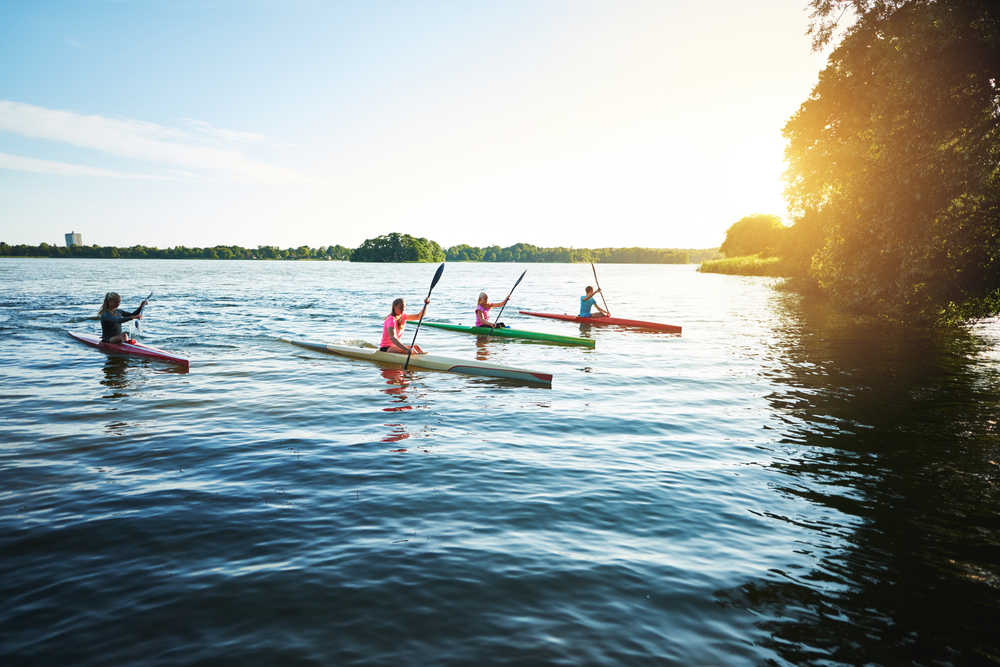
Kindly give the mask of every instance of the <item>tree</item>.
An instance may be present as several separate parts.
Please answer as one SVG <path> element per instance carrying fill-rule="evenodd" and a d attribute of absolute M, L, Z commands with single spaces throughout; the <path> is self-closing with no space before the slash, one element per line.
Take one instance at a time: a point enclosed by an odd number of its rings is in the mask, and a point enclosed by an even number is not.
<path fill-rule="evenodd" d="M 776 215 L 754 214 L 742 218 L 730 226 L 727 231 L 725 240 L 719 250 L 728 257 L 732 257 L 757 254 L 772 255 L 777 251 L 781 244 L 785 227 Z"/>
<path fill-rule="evenodd" d="M 786 125 L 787 198 L 797 217 L 822 226 L 822 239 L 810 260 L 810 273 L 822 288 L 844 305 L 901 320 L 982 317 L 1000 312 L 1000 123 L 1000 17 L 996 3 L 985 0 L 850 0 L 811 0 L 816 20 L 811 30 L 817 45 L 832 41 L 834 20 L 850 5 L 858 18 L 832 53 L 812 93 Z"/>
<path fill-rule="evenodd" d="M 445 253 L 437 243 L 424 238 L 416 238 L 406 234 L 393 233 L 366 240 L 356 249 L 351 254 L 350 261 L 373 262 L 437 262 L 445 260 Z"/>

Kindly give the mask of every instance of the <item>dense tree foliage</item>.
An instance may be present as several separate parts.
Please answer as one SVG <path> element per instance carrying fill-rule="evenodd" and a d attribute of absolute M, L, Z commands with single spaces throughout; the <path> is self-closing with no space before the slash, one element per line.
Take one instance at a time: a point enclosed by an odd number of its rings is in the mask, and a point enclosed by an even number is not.
<path fill-rule="evenodd" d="M 341 245 L 312 248 L 301 246 L 297 248 L 281 249 L 275 246 L 259 246 L 253 249 L 236 246 L 218 246 L 203 248 L 189 248 L 182 246 L 162 249 L 140 245 L 122 248 L 92 245 L 64 247 L 43 243 L 37 246 L 21 245 L 10 245 L 0 241 L 0 256 L 43 257 L 118 258 L 163 259 L 321 259 L 349 260 L 351 250 Z"/>
<path fill-rule="evenodd" d="M 640 248 L 601 248 L 595 249 L 555 247 L 546 248 L 524 243 L 519 243 L 508 247 L 490 246 L 484 248 L 474 247 L 463 244 L 448 248 L 446 255 L 448 261 L 528 262 L 553 262 L 562 263 L 585 262 L 682 264 L 691 262 L 691 254 L 696 254 L 699 259 L 715 255 L 715 249 L 703 250 Z"/>
<path fill-rule="evenodd" d="M 733 257 L 760 253 L 766 256 L 773 255 L 777 253 L 784 239 L 785 227 L 776 215 L 754 214 L 742 218 L 728 228 L 724 242 L 719 251 L 728 257 Z"/>
<path fill-rule="evenodd" d="M 181 246 L 164 249 L 140 246 L 126 248 L 104 247 L 95 245 L 64 247 L 43 243 L 38 246 L 0 244 L 0 256 L 122 258 L 196 259 L 266 259 L 270 260 L 327 259 L 374 262 L 451 261 L 530 262 L 547 262 L 676 263 L 700 262 L 717 256 L 717 249 L 600 248 L 596 249 L 560 248 L 543 248 L 522 242 L 508 247 L 490 246 L 483 248 L 461 245 L 453 246 L 445 252 L 436 242 L 403 234 L 389 234 L 367 240 L 354 251 L 340 245 L 312 248 L 306 246 L 284 249 L 273 246 L 261 246 L 251 249 L 234 246 L 217 246 L 206 248 L 188 248 Z"/>
<path fill-rule="evenodd" d="M 351 253 L 350 261 L 363 262 L 439 262 L 445 260 L 445 253 L 437 243 L 424 238 L 417 238 L 407 234 L 392 233 L 365 240 L 360 246 Z"/>
<path fill-rule="evenodd" d="M 820 46 L 834 39 L 836 21 L 849 8 L 856 20 L 832 54 L 809 98 L 787 123 L 788 199 L 798 218 L 795 243 L 788 248 L 819 285 L 838 301 L 868 312 L 909 320 L 980 317 L 1000 312 L 1000 3 L 983 0 L 812 0 L 814 41 Z"/>

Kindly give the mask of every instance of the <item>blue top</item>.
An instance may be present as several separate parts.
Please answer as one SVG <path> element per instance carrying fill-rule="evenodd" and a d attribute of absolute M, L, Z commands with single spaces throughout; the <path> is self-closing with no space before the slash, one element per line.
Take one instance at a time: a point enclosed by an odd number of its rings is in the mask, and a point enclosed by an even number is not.
<path fill-rule="evenodd" d="M 590 297 L 582 296 L 580 297 L 581 303 L 579 315 L 581 317 L 592 317 L 591 308 L 597 305 L 593 296 Z"/>
<path fill-rule="evenodd" d="M 102 313 L 100 317 L 102 328 L 102 342 L 108 342 L 111 337 L 119 335 L 122 333 L 121 323 L 135 319 L 141 308 L 132 313 L 128 313 L 119 309 Z"/>

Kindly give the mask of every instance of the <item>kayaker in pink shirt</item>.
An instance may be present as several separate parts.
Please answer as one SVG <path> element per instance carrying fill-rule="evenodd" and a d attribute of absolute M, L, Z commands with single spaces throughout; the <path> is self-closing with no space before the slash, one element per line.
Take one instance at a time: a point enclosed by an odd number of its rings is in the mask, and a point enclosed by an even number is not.
<path fill-rule="evenodd" d="M 476 327 L 502 328 L 507 326 L 501 323 L 492 323 L 489 319 L 489 310 L 492 308 L 505 305 L 507 302 L 507 298 L 501 302 L 489 303 L 487 293 L 483 292 L 479 294 L 477 306 L 475 310 L 476 322 Z"/>
<path fill-rule="evenodd" d="M 393 300 L 391 312 L 384 320 L 382 337 L 379 350 L 398 353 L 407 354 L 410 350 L 410 346 L 402 342 L 402 334 L 406 321 L 415 321 L 420 319 L 424 313 L 429 302 L 429 298 L 425 298 L 423 310 L 415 314 L 405 314 L 405 302 L 401 297 Z M 423 350 L 418 346 L 414 344 L 412 352 L 416 354 L 424 354 Z"/>

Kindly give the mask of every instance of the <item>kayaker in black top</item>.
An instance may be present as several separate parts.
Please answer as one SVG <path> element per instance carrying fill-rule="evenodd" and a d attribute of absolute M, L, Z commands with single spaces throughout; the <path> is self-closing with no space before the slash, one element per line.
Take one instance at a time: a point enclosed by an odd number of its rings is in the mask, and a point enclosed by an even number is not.
<path fill-rule="evenodd" d="M 102 327 L 102 342 L 116 344 L 135 342 L 128 339 L 127 335 L 122 333 L 121 323 L 142 318 L 141 310 L 147 301 L 143 300 L 137 310 L 132 313 L 128 313 L 117 308 L 121 301 L 120 295 L 114 292 L 108 292 L 105 296 L 103 304 L 99 311 L 99 315 Z"/>

